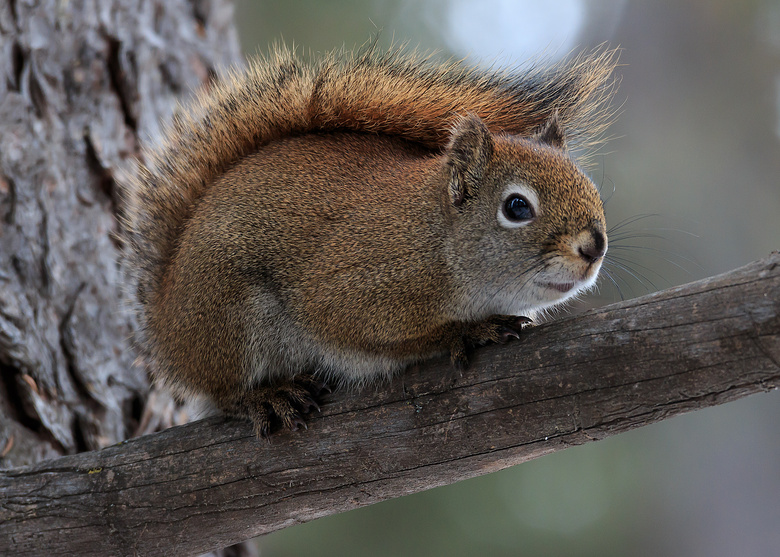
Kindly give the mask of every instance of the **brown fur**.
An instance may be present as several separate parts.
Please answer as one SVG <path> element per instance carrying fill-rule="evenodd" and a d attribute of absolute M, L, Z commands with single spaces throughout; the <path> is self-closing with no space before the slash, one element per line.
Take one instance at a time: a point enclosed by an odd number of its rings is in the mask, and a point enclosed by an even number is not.
<path fill-rule="evenodd" d="M 315 63 L 304 63 L 283 46 L 201 94 L 168 128 L 159 144 L 145 151 L 146 162 L 127 186 L 127 239 L 138 280 L 138 297 L 145 342 L 160 377 L 183 392 L 205 394 L 227 412 L 252 418 L 259 432 L 267 433 L 269 414 L 276 414 L 291 428 L 299 423 L 287 400 L 305 408 L 305 392 L 289 383 L 283 396 L 267 392 L 267 381 L 318 372 L 354 382 L 391 372 L 412 361 L 448 351 L 459 361 L 466 343 L 503 339 L 517 321 L 492 314 L 497 302 L 524 285 L 509 282 L 511 272 L 528 272 L 556 265 L 574 277 L 594 273 L 576 250 L 593 245 L 604 232 L 603 211 L 594 187 L 562 148 L 569 144 L 588 145 L 601 135 L 608 121 L 614 51 L 603 50 L 545 70 L 534 69 L 521 73 L 476 70 L 454 63 L 440 65 L 398 52 L 334 53 Z M 494 222 L 508 183 L 526 183 L 539 198 L 540 212 L 532 226 L 506 230 Z"/>

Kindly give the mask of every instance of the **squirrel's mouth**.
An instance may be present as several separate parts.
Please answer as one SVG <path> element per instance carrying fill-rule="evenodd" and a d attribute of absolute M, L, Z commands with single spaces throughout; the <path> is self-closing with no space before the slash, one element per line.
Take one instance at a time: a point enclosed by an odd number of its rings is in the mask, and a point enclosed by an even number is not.
<path fill-rule="evenodd" d="M 576 284 L 575 282 L 554 283 L 547 282 L 543 283 L 540 283 L 540 285 L 546 288 L 558 291 L 559 292 L 564 293 L 568 292 L 574 288 Z"/>

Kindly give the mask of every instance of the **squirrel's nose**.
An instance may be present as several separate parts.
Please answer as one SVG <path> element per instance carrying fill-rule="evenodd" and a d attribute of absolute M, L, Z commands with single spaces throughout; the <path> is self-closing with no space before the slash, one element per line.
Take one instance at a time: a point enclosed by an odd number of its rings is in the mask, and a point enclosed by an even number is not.
<path fill-rule="evenodd" d="M 598 230 L 591 230 L 591 239 L 578 247 L 578 251 L 581 257 L 586 260 L 589 264 L 597 261 L 605 255 L 606 251 L 606 239 L 603 233 Z"/>

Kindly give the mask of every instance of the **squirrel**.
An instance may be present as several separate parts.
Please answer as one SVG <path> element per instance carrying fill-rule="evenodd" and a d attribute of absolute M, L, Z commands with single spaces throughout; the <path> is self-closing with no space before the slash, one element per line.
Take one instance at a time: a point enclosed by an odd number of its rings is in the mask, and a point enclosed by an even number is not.
<path fill-rule="evenodd" d="M 225 414 L 252 421 L 257 436 L 266 437 L 278 424 L 297 430 L 330 382 L 358 385 L 396 373 L 410 364 L 448 353 L 455 365 L 464 365 L 471 346 L 513 339 L 534 315 L 594 286 L 608 245 L 600 194 L 572 153 L 596 145 L 610 121 L 617 51 L 602 48 L 553 65 L 520 70 L 479 69 L 460 62 L 438 63 L 400 49 L 334 52 L 306 62 L 285 46 L 275 46 L 269 55 L 252 60 L 245 70 L 233 70 L 181 109 L 156 143 L 146 147 L 125 189 L 124 235 L 136 289 L 142 347 L 152 361 L 154 375 L 183 397 L 204 396 Z"/>

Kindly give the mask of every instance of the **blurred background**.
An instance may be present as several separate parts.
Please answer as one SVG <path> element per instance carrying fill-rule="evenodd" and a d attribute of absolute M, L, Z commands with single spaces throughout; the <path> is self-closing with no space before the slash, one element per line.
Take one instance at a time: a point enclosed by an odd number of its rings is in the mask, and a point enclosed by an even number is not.
<path fill-rule="evenodd" d="M 723 272 L 764 256 L 780 246 L 780 2 L 773 0 L 558 1 L 553 3 L 501 0 L 364 1 L 237 1 L 236 18 L 246 54 L 261 52 L 279 38 L 313 53 L 360 45 L 380 30 L 380 45 L 402 42 L 439 52 L 442 58 L 467 56 L 476 63 L 517 64 L 541 55 L 555 59 L 605 42 L 622 48 L 618 100 L 623 112 L 608 133 L 614 137 L 597 157 L 591 175 L 602 190 L 610 226 L 640 216 L 620 231 L 629 237 L 610 245 L 612 282 L 602 276 L 599 291 L 586 299 L 588 305 L 601 305 Z M 776 391 L 672 419 L 596 443 L 570 449 L 494 474 L 293 527 L 256 540 L 263 556 L 522 556 L 768 556 L 780 553 L 780 394 Z"/>

